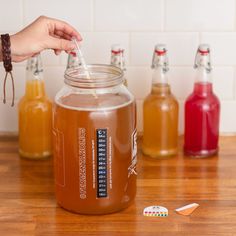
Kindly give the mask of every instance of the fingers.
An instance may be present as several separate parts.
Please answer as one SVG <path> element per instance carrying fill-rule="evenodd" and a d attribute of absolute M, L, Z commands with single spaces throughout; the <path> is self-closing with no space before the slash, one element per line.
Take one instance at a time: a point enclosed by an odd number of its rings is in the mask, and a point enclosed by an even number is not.
<path fill-rule="evenodd" d="M 68 39 L 66 40 L 71 40 L 72 37 L 64 32 L 59 30 L 56 30 L 54 33 L 55 36 L 59 36 L 61 38 Z"/>
<path fill-rule="evenodd" d="M 70 25 L 67 23 L 63 21 L 51 18 L 48 18 L 49 23 L 53 25 L 54 33 L 56 34 L 55 32 L 62 34 L 63 32 L 63 35 L 70 37 L 70 40 L 72 37 L 76 37 L 77 39 L 77 40 L 81 41 L 82 39 L 78 31 Z"/>
<path fill-rule="evenodd" d="M 47 48 L 49 48 L 54 49 L 56 54 L 60 52 L 62 50 L 66 51 L 70 51 L 74 49 L 75 47 L 74 43 L 69 40 L 56 38 L 55 37 L 51 37 L 47 40 L 46 45 L 47 43 Z"/>

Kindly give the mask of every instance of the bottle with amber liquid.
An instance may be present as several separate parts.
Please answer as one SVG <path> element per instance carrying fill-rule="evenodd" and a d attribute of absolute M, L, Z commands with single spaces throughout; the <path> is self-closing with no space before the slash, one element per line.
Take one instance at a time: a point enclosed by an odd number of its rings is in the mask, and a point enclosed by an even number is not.
<path fill-rule="evenodd" d="M 171 92 L 170 84 L 168 84 L 167 73 L 169 69 L 168 66 L 168 62 L 166 46 L 162 44 L 155 45 L 152 64 L 153 72 L 152 85 L 151 92 L 146 98 L 144 102 L 143 109 L 143 117 L 144 121 L 143 134 L 143 139 L 142 150 L 144 154 L 154 158 L 163 158 L 175 155 L 178 149 L 178 103 L 176 99 Z"/>
<path fill-rule="evenodd" d="M 124 82 L 123 82 L 126 87 L 128 86 L 127 80 L 126 77 L 126 73 L 125 58 L 124 53 L 125 51 L 121 44 L 113 44 L 111 47 L 111 65 L 115 66 L 119 68 L 123 71 L 124 75 Z"/>
<path fill-rule="evenodd" d="M 45 86 L 43 78 L 43 69 L 40 54 L 28 59 L 27 65 L 26 72 L 27 79 L 26 80 L 25 95 L 21 99 L 18 105 L 19 125 L 19 150 L 20 156 L 27 158 L 34 159 L 43 159 L 49 157 L 52 153 L 52 104 L 45 92 Z"/>

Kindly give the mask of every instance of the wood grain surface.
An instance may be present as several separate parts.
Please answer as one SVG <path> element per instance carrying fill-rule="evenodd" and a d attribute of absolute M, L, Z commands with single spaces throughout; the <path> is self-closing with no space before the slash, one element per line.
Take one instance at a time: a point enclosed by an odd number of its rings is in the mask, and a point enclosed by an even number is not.
<path fill-rule="evenodd" d="M 103 216 L 91 216 L 77 215 L 66 211 L 57 206 L 54 194 L 52 160 L 32 161 L 20 159 L 17 152 L 18 148 L 17 138 L 11 137 L 1 137 L 0 142 L 0 236 L 37 235 L 43 236 L 60 235 L 110 235 L 171 235 L 180 236 L 211 235 L 217 235 L 232 236 L 236 235 L 236 137 L 220 137 L 220 151 L 218 156 L 205 159 L 193 159 L 183 156 L 181 149 L 183 141 L 180 137 L 180 152 L 178 156 L 167 160 L 154 160 L 143 156 L 139 150 L 138 163 L 138 183 L 137 196 L 133 205 L 121 212 Z M 169 216 L 164 218 L 143 217 L 142 213 L 143 208 L 150 205 L 160 205 L 169 208 Z M 182 216 L 175 213 L 174 209 L 192 202 L 200 203 L 200 207 L 190 216 Z"/>

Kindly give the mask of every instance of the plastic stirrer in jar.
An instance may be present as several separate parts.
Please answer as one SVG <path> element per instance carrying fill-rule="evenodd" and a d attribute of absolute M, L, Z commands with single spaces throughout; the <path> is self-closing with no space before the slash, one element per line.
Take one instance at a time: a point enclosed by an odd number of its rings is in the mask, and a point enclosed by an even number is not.
<path fill-rule="evenodd" d="M 75 51 L 76 51 L 77 56 L 81 62 L 81 64 L 84 69 L 85 74 L 87 79 L 91 79 L 91 75 L 90 75 L 88 67 L 86 63 L 82 52 L 79 45 L 78 41 L 77 41 L 73 36 L 72 41 L 75 45 L 76 47 Z M 93 94 L 96 99 L 97 97 L 95 90 L 93 90 Z"/>
<path fill-rule="evenodd" d="M 79 58 L 81 62 L 82 67 L 83 66 L 87 79 L 91 79 L 91 77 L 89 71 L 89 70 L 86 63 L 82 52 L 79 45 L 78 41 L 74 38 L 72 38 L 73 43 L 76 45 L 76 51 L 77 55 Z"/>

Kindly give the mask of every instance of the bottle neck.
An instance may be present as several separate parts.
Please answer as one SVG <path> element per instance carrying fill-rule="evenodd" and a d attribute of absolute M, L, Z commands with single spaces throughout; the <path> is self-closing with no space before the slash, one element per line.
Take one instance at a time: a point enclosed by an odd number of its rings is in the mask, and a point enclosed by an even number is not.
<path fill-rule="evenodd" d="M 196 82 L 194 85 L 194 94 L 198 94 L 196 95 L 204 97 L 206 96 L 213 93 L 212 83 L 208 83 Z"/>
<path fill-rule="evenodd" d="M 196 70 L 195 83 L 212 83 L 211 78 L 211 73 L 212 69 L 210 57 L 210 50 L 208 45 L 201 44 L 199 47 L 195 58 L 194 67 Z"/>
<path fill-rule="evenodd" d="M 152 82 L 152 88 L 151 93 L 153 94 L 157 94 L 163 96 L 167 94 L 171 93 L 169 84 L 168 83 L 168 78 L 166 70 L 161 66 L 156 66 L 153 71 Z"/>
<path fill-rule="evenodd" d="M 45 89 L 43 77 L 43 69 L 41 60 L 40 55 L 36 55 L 38 56 L 33 57 L 28 60 L 26 71 L 26 87 L 25 94 L 27 98 L 33 99 L 37 98 L 41 98 L 45 96 Z"/>
<path fill-rule="evenodd" d="M 160 96 L 165 96 L 169 94 L 171 94 L 171 90 L 169 85 L 167 84 L 156 84 L 152 85 L 151 95 L 152 94 Z"/>
<path fill-rule="evenodd" d="M 194 93 L 195 93 L 201 96 L 205 96 L 210 93 L 212 93 L 212 87 L 211 72 L 212 70 L 210 56 L 210 49 L 209 45 L 203 44 L 201 44 L 198 49 L 196 55 L 194 64 L 194 68 L 196 69 L 195 83 L 194 88 Z"/>
<path fill-rule="evenodd" d="M 121 70 L 126 71 L 125 60 L 124 55 L 124 51 L 121 51 L 117 52 L 111 52 L 111 65 L 115 66 L 120 68 Z"/>
<path fill-rule="evenodd" d="M 26 86 L 25 93 L 26 97 L 30 99 L 38 99 L 44 97 L 45 97 L 46 93 L 45 92 L 45 88 L 44 81 L 42 80 L 27 80 L 26 82 Z"/>
<path fill-rule="evenodd" d="M 201 66 L 196 69 L 195 79 L 195 83 L 212 83 L 211 74 L 212 73 L 205 68 L 206 67 Z"/>
<path fill-rule="evenodd" d="M 158 66 L 154 68 L 152 78 L 152 85 L 158 84 L 162 84 L 164 85 L 168 84 L 168 80 L 167 73 L 162 66 Z"/>
<path fill-rule="evenodd" d="M 210 93 L 212 93 L 212 87 L 211 72 L 207 70 L 205 69 L 207 68 L 200 66 L 202 67 L 198 67 L 196 71 L 195 82 L 194 89 L 194 93 L 196 93 L 202 96 L 204 96 Z"/>

